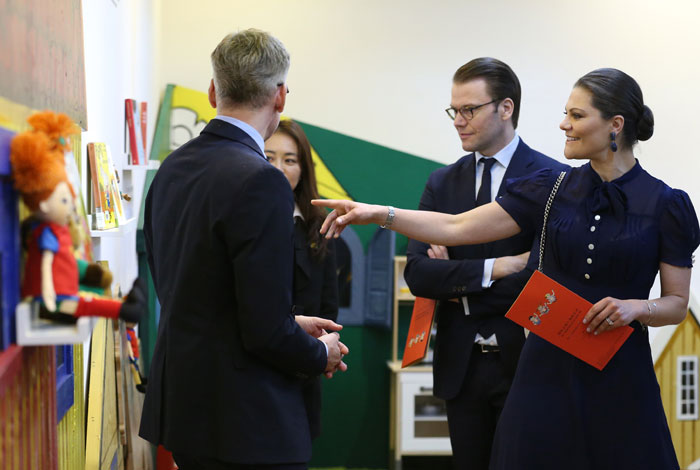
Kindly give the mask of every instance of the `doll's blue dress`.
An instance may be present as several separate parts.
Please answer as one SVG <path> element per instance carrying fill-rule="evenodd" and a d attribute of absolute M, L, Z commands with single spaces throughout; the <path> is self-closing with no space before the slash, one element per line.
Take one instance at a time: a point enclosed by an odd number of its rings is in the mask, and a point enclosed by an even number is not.
<path fill-rule="evenodd" d="M 679 468 L 661 401 L 659 388 L 654 371 L 647 331 L 635 320 L 633 333 L 604 369 L 600 371 L 534 335 L 529 335 L 522 352 L 516 374 L 496 431 L 490 469 L 495 470 L 675 470 Z M 700 230 L 693 206 L 685 192 L 673 189 L 647 173 L 637 162 L 631 170 L 612 182 L 603 182 L 589 164 L 570 170 L 562 182 L 549 215 L 544 260 L 544 273 L 593 303 L 608 296 L 620 299 L 647 299 L 661 262 L 681 267 L 692 267 L 692 253 L 700 242 Z M 559 172 L 542 170 L 530 176 L 510 181 L 505 195 L 497 201 L 522 228 L 529 227 L 541 234 L 545 205 Z M 538 234 L 528 268 L 536 270 Z"/>

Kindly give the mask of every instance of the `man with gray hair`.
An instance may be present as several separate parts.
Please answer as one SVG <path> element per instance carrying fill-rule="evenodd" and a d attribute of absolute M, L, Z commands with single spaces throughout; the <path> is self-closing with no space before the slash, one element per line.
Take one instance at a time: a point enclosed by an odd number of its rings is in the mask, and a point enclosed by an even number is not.
<path fill-rule="evenodd" d="M 173 152 L 159 168 L 146 197 L 144 228 L 149 264 L 161 307 L 161 315 L 139 435 L 171 451 L 180 469 L 305 469 L 311 454 L 311 442 L 302 392 L 303 377 L 347 369 L 341 357 L 348 352 L 336 333 L 325 332 L 342 328 L 329 320 L 294 315 L 291 300 L 293 263 L 293 196 L 285 175 L 267 162 L 262 143 L 275 131 L 286 101 L 289 56 L 282 43 L 265 32 L 248 30 L 226 36 L 212 53 L 213 78 L 209 88 L 209 101 L 218 111 L 199 136 Z"/>

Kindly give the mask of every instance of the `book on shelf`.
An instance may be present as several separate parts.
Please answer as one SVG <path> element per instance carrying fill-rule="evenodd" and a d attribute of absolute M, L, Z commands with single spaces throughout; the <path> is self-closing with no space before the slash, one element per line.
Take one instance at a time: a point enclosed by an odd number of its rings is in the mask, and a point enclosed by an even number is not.
<path fill-rule="evenodd" d="M 109 184 L 110 194 L 114 203 L 115 215 L 116 215 L 117 225 L 123 225 L 126 221 L 124 210 L 122 204 L 122 196 L 119 185 L 119 176 L 113 161 L 111 152 L 110 152 L 109 147 L 105 146 L 105 152 L 101 154 L 103 168 L 107 173 Z"/>
<path fill-rule="evenodd" d="M 92 199 L 95 210 L 95 229 L 101 230 L 115 228 L 124 221 L 123 209 L 121 205 L 121 196 L 116 179 L 115 170 L 109 151 L 105 143 L 89 143 L 88 148 L 88 158 L 90 165 L 90 170 L 92 194 Z"/>
<path fill-rule="evenodd" d="M 535 271 L 505 316 L 538 336 L 600 370 L 604 368 L 634 330 L 628 326 L 618 327 L 595 335 L 586 331 L 587 327 L 582 320 L 593 304 L 578 295 L 539 271 Z"/>
<path fill-rule="evenodd" d="M 426 357 L 430 342 L 432 328 L 434 320 L 437 302 L 435 300 L 420 297 L 416 297 L 414 304 L 402 361 L 402 368 L 406 367 L 422 360 Z"/>
<path fill-rule="evenodd" d="M 89 177 L 88 188 L 89 194 L 88 199 L 90 204 L 88 210 L 92 215 L 92 228 L 96 230 L 105 230 L 105 220 L 102 202 L 103 198 L 101 194 L 100 189 L 98 173 L 99 169 L 97 163 L 95 144 L 90 142 L 87 146 L 87 150 L 89 171 Z"/>
<path fill-rule="evenodd" d="M 76 247 L 76 256 L 80 259 L 90 261 L 94 260 L 90 232 L 90 228 L 83 196 L 81 189 L 81 182 L 80 175 L 74 153 L 71 151 L 65 153 L 66 172 L 70 183 L 73 188 L 74 194 L 74 204 L 75 212 L 74 217 L 70 220 L 71 235 L 74 239 L 74 244 Z"/>
<path fill-rule="evenodd" d="M 147 163 L 145 153 L 145 141 L 142 130 L 141 115 L 138 102 L 132 99 L 125 99 L 125 128 L 126 126 L 125 138 L 128 145 L 126 149 L 128 154 L 128 160 L 130 164 L 135 165 L 143 164 Z"/>
<path fill-rule="evenodd" d="M 140 123 L 142 140 L 142 144 L 144 152 L 144 157 L 141 163 L 143 164 L 147 164 L 147 104 L 146 100 L 140 103 Z"/>

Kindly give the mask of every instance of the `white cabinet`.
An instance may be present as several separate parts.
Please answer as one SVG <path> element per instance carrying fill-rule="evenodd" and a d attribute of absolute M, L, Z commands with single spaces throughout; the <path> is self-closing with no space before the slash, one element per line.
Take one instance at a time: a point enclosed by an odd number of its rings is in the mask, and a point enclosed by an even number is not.
<path fill-rule="evenodd" d="M 403 278 L 403 271 L 406 261 L 405 256 L 396 256 L 395 261 L 394 304 L 392 360 L 387 363 L 391 373 L 390 449 L 395 469 L 401 469 L 402 455 L 451 455 L 451 450 L 445 402 L 433 396 L 432 364 L 424 362 L 402 369 L 399 354 L 399 345 L 405 342 L 405 331 L 400 339 L 399 334 L 401 320 L 399 316 L 399 304 L 412 303 L 415 299 L 408 290 Z"/>
<path fill-rule="evenodd" d="M 444 401 L 434 397 L 432 393 L 432 372 L 399 372 L 400 396 L 400 446 L 404 455 L 415 454 L 451 454 L 445 403 Z"/>

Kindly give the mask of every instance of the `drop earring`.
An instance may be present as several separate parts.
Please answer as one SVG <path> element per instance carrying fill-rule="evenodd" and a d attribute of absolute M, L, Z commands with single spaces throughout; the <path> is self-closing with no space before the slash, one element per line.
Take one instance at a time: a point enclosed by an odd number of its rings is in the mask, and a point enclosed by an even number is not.
<path fill-rule="evenodd" d="M 614 131 L 610 133 L 610 138 L 611 140 L 610 147 L 612 151 L 612 152 L 616 152 L 618 149 L 618 147 L 616 141 L 616 131 L 615 133 Z"/>

